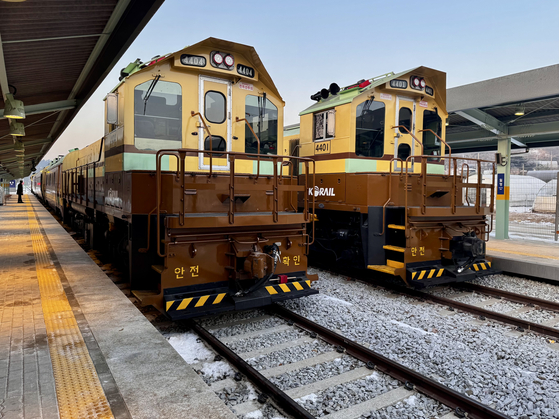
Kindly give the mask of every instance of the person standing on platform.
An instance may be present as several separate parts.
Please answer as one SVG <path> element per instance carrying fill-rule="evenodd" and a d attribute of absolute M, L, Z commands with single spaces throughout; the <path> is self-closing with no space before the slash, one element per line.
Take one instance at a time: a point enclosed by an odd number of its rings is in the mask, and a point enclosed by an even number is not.
<path fill-rule="evenodd" d="M 18 199 L 18 203 L 23 203 L 22 197 L 23 193 L 23 181 L 22 179 L 18 185 L 17 190 Z"/>

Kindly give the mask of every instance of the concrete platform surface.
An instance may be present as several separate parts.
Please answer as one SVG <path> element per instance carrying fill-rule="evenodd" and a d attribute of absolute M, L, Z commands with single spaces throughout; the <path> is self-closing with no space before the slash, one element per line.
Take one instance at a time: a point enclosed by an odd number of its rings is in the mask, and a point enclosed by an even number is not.
<path fill-rule="evenodd" d="M 114 284 L 34 197 L 26 195 L 22 205 L 11 199 L 0 210 L 0 418 L 63 418 L 67 417 L 108 418 L 236 418 L 231 411 Z"/>
<path fill-rule="evenodd" d="M 559 242 L 545 242 L 533 240 L 498 240 L 491 238 L 487 244 L 487 254 L 493 258 L 492 266 L 496 269 L 514 274 L 541 278 L 559 281 Z"/>

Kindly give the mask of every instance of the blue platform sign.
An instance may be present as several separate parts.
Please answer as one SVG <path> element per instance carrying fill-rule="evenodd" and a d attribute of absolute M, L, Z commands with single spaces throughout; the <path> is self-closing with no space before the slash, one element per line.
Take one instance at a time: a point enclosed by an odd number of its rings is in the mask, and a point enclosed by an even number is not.
<path fill-rule="evenodd" d="M 502 173 L 497 175 L 497 194 L 500 195 L 504 195 L 505 193 L 504 177 L 504 173 Z"/>
<path fill-rule="evenodd" d="M 10 180 L 9 186 L 12 187 L 16 187 L 16 180 Z"/>

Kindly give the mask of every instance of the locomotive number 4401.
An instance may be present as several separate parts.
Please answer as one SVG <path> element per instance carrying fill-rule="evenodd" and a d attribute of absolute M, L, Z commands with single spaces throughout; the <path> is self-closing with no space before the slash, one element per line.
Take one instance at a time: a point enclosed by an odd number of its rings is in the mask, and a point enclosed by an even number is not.
<path fill-rule="evenodd" d="M 330 141 L 322 141 L 315 144 L 315 155 L 318 154 L 330 154 Z"/>

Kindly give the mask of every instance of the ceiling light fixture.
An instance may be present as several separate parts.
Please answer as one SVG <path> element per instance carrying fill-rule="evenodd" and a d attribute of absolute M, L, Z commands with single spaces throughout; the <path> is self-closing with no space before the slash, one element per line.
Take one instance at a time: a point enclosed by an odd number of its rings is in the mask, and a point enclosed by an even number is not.
<path fill-rule="evenodd" d="M 25 119 L 25 111 L 23 102 L 19 100 L 14 99 L 13 94 L 6 94 L 5 106 L 4 113 L 4 117 L 14 119 Z"/>
<path fill-rule="evenodd" d="M 10 128 L 9 135 L 21 137 L 21 136 L 25 136 L 24 124 L 20 122 L 10 121 Z"/>
<path fill-rule="evenodd" d="M 525 109 L 524 105 L 519 104 L 515 109 L 515 116 L 523 116 L 525 113 Z"/>

